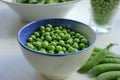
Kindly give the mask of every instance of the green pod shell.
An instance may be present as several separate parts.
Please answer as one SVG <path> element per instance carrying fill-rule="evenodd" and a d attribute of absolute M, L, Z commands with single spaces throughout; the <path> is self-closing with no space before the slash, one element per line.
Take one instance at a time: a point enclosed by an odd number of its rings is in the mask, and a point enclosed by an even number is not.
<path fill-rule="evenodd" d="M 94 67 L 91 71 L 92 75 L 95 76 L 96 76 L 102 73 L 110 71 L 120 71 L 120 64 L 110 63 L 106 64 L 101 64 Z"/>
<path fill-rule="evenodd" d="M 106 72 L 99 75 L 96 79 L 97 80 L 115 80 L 120 77 L 120 71 L 108 71 L 110 72 Z"/>

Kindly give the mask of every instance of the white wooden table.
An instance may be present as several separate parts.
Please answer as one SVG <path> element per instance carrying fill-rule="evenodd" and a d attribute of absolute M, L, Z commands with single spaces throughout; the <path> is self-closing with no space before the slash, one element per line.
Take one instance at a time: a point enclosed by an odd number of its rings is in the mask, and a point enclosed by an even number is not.
<path fill-rule="evenodd" d="M 22 52 L 17 42 L 17 33 L 20 28 L 27 23 L 21 20 L 21 18 L 12 10 L 6 5 L 0 2 L 0 80 L 45 80 L 47 79 L 42 78 L 38 72 L 32 68 L 30 64 L 28 63 L 24 57 Z M 111 32 L 107 34 L 103 34 L 99 35 L 98 36 L 96 44 L 96 46 L 100 47 L 104 47 L 108 44 L 112 42 L 120 44 L 120 10 L 119 10 L 116 17 L 115 21 L 113 23 Z M 77 20 L 83 22 L 87 24 L 89 24 L 89 0 L 82 0 L 80 4 L 75 6 L 75 8 L 64 18 L 67 18 Z M 68 80 L 94 80 L 94 79 L 89 77 L 89 75 L 85 74 L 80 74 L 76 73 L 72 75 Z M 112 49 L 112 50 L 118 54 L 120 54 L 120 45 L 116 46 Z"/>

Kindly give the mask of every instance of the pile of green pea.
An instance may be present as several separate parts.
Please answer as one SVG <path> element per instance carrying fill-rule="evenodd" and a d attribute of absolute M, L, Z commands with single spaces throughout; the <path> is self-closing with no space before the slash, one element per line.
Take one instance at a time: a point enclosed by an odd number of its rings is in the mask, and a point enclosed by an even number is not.
<path fill-rule="evenodd" d="M 16 0 L 17 3 L 21 3 L 34 4 L 47 4 L 56 3 L 60 3 L 63 2 L 61 3 L 71 1 L 73 0 Z"/>
<path fill-rule="evenodd" d="M 120 0 L 91 0 L 91 2 L 92 14 L 94 22 L 99 25 L 105 25 L 109 24 L 111 20 L 114 15 L 115 11 L 117 8 L 119 4 Z"/>
<path fill-rule="evenodd" d="M 82 33 L 76 32 L 68 28 L 66 28 L 63 26 L 53 26 L 50 24 L 48 24 L 44 26 L 40 26 L 40 28 L 31 35 L 29 37 L 26 42 L 26 46 L 31 49 L 37 51 L 50 54 L 61 54 L 75 52 L 79 50 L 83 50 L 83 49 L 88 47 L 89 45 L 89 43 L 86 37 L 81 34 Z"/>

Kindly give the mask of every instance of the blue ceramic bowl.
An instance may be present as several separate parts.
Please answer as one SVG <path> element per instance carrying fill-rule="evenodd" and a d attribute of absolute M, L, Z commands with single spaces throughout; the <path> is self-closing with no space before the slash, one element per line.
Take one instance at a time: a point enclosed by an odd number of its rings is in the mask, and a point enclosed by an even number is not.
<path fill-rule="evenodd" d="M 29 23 L 21 28 L 18 33 L 18 41 L 26 58 L 31 65 L 39 71 L 40 71 L 40 73 L 52 79 L 64 79 L 68 77 L 73 73 L 78 70 L 78 69 L 84 65 L 84 64 L 88 59 L 91 54 L 94 47 L 94 45 L 96 41 L 96 34 L 93 30 L 92 28 L 91 28 L 87 25 L 83 23 L 76 21 L 68 19 L 57 18 L 53 18 L 51 19 L 45 19 L 34 21 L 30 23 Z M 40 52 L 35 51 L 30 49 L 25 46 L 26 42 L 29 36 L 32 34 L 38 29 L 42 26 L 46 25 L 48 24 L 52 24 L 54 26 L 63 26 L 67 28 L 69 28 L 77 32 L 79 32 L 85 36 L 88 40 L 90 45 L 89 46 L 89 47 L 79 51 L 65 54 L 47 54 Z M 72 64 L 72 66 L 69 65 Z M 62 67 L 59 67 L 60 66 Z M 57 68 L 58 67 L 60 68 Z"/>

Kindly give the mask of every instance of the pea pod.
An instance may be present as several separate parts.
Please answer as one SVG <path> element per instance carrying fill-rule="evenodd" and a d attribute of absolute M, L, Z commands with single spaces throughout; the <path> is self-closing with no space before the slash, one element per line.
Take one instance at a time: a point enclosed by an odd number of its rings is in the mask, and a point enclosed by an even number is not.
<path fill-rule="evenodd" d="M 98 53 L 95 57 L 87 62 L 83 67 L 78 70 L 78 72 L 84 73 L 88 71 L 98 64 L 104 59 L 105 59 L 105 57 L 108 53 L 109 49 L 115 44 L 110 43 L 112 44 L 110 44 L 105 48 Z"/>
<path fill-rule="evenodd" d="M 112 63 L 108 63 L 104 64 L 100 64 L 94 67 L 91 71 L 92 75 L 95 76 L 96 76 L 102 73 L 110 71 L 120 71 L 120 64 Z"/>
<path fill-rule="evenodd" d="M 120 80 L 120 76 L 119 78 L 116 80 Z"/>
<path fill-rule="evenodd" d="M 120 64 L 120 59 L 114 58 L 107 58 L 103 59 L 104 60 L 100 63 L 116 63 Z"/>
<path fill-rule="evenodd" d="M 120 77 L 120 71 L 108 71 L 110 72 L 106 72 L 99 75 L 96 79 L 97 80 L 115 80 Z"/>

